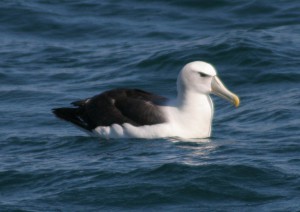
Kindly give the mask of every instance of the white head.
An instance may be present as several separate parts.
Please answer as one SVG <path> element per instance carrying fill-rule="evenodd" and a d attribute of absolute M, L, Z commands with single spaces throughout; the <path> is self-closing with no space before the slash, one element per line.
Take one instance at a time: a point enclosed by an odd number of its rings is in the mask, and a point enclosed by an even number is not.
<path fill-rule="evenodd" d="M 211 91 L 211 85 L 212 77 L 216 75 L 216 71 L 214 67 L 210 64 L 205 62 L 199 61 L 194 61 L 196 62 L 192 62 L 185 65 L 178 76 L 177 83 L 178 90 L 183 92 L 188 91 L 188 92 L 193 91 L 197 92 L 198 93 L 209 94 Z"/>
<path fill-rule="evenodd" d="M 201 94 L 208 95 L 211 93 L 215 94 L 233 103 L 237 107 L 239 104 L 239 98 L 225 87 L 221 81 L 217 76 L 217 73 L 215 69 L 211 64 L 201 61 L 195 61 L 185 65 L 179 74 L 177 80 L 177 85 L 178 93 L 184 94 L 186 92 L 193 92 Z"/>

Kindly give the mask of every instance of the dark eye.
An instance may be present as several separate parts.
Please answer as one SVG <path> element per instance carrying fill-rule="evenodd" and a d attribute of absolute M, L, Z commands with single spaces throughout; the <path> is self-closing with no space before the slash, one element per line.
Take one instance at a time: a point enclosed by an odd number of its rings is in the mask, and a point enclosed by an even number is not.
<path fill-rule="evenodd" d="M 207 77 L 210 76 L 201 72 L 199 72 L 199 75 L 202 77 Z"/>

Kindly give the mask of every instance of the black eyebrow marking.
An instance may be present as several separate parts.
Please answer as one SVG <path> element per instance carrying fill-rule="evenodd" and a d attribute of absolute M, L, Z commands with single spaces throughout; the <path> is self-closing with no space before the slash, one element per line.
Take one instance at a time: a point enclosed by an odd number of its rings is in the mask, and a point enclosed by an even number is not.
<path fill-rule="evenodd" d="M 200 72 L 199 71 L 199 75 L 202 77 L 208 77 L 210 75 Z"/>

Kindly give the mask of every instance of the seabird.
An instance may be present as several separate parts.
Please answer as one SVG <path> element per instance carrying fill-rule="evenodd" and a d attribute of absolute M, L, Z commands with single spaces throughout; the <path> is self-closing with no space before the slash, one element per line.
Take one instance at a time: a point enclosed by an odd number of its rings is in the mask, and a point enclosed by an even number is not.
<path fill-rule="evenodd" d="M 185 65 L 180 72 L 177 79 L 177 98 L 170 99 L 138 89 L 115 89 L 107 91 L 93 97 L 70 103 L 75 107 L 57 108 L 53 109 L 53 113 L 59 118 L 72 123 L 91 134 L 99 136 L 103 138 L 156 138 L 169 137 L 192 138 L 205 138 L 210 137 L 212 129 L 211 128 L 214 110 L 213 103 L 209 95 L 212 93 L 221 97 L 227 100 L 238 108 L 240 101 L 238 96 L 228 90 L 223 84 L 219 78 L 215 69 L 211 64 L 200 61 L 195 61 Z"/>

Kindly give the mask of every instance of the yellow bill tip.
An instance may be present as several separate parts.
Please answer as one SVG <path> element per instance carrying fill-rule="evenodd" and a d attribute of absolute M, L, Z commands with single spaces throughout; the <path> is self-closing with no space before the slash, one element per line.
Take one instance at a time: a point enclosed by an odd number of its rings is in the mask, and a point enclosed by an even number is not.
<path fill-rule="evenodd" d="M 235 95 L 233 98 L 234 102 L 233 102 L 235 107 L 239 107 L 240 103 L 240 101 L 239 97 Z"/>

